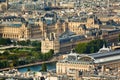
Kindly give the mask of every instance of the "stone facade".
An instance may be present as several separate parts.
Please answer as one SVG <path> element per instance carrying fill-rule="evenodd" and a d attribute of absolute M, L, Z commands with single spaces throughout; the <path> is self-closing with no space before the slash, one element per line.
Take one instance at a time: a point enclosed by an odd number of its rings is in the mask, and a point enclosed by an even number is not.
<path fill-rule="evenodd" d="M 3 0 L 3 2 L 0 1 L 0 11 L 4 11 L 7 10 L 8 6 L 8 0 Z"/>
<path fill-rule="evenodd" d="M 87 72 L 88 70 L 88 72 L 92 70 L 93 68 L 94 70 L 93 59 L 90 57 L 85 55 L 81 55 L 71 52 L 70 54 L 66 56 L 64 60 L 60 61 L 57 62 L 56 67 L 56 73 L 60 75 L 65 74 L 69 76 L 74 76 L 78 77 L 80 75 L 77 75 L 81 72 L 85 72 L 83 71 Z"/>
<path fill-rule="evenodd" d="M 41 44 L 42 42 L 41 46 L 42 45 L 41 49 L 43 53 L 46 53 L 50 51 L 50 49 L 54 50 L 54 53 L 58 53 L 59 51 L 60 45 L 58 40 L 56 39 L 55 34 L 56 33 L 50 33 L 50 38 L 46 37 L 44 38 L 46 39 L 42 40 Z"/>
<path fill-rule="evenodd" d="M 0 29 L 1 30 L 0 34 L 2 38 L 9 38 L 17 40 L 19 40 L 23 39 L 23 40 L 28 38 L 28 34 L 27 36 L 28 32 L 28 31 L 25 25 L 26 24 L 16 24 L 11 26 L 5 25 L 7 26 L 1 26 Z M 17 27 L 17 25 L 18 25 L 18 26 Z"/>
<path fill-rule="evenodd" d="M 89 19 L 88 17 L 88 20 L 85 22 L 74 22 L 68 21 L 64 22 L 66 21 L 63 22 L 59 20 L 54 24 L 52 25 L 46 25 L 44 22 L 43 25 L 44 23 L 43 28 L 44 28 L 43 31 L 43 37 L 47 36 L 45 35 L 49 36 L 48 39 L 46 39 L 42 40 L 42 52 L 45 53 L 49 51 L 50 49 L 54 49 L 55 51 L 55 48 L 51 47 L 55 45 L 53 44 L 60 44 L 55 46 L 60 48 L 56 48 L 60 50 L 57 50 L 57 52 L 61 52 L 61 51 L 65 52 L 70 50 L 72 47 L 70 46 L 74 46 L 80 42 L 83 37 L 80 37 L 89 33 L 89 30 L 87 29 L 92 28 L 99 28 L 98 24 L 97 26 L 92 26 L 96 24 L 93 24 L 94 22 L 93 18 Z M 55 34 L 55 37 L 58 36 L 57 39 L 51 40 L 49 38 L 52 32 L 53 33 Z M 60 38 L 61 34 L 63 36 L 62 39 L 62 43 L 60 43 L 61 39 Z M 67 43 L 66 40 L 67 38 L 68 40 L 68 35 L 69 37 L 69 41 Z M 71 33 L 75 33 L 73 34 L 77 36 L 73 36 L 71 34 Z M 71 31 L 70 34 L 68 33 L 70 32 L 66 33 L 67 31 Z M 75 38 L 80 39 L 78 40 L 74 40 Z M 73 39 L 74 41 L 71 40 Z M 51 46 L 46 46 L 49 45 Z M 65 32 L 66 34 L 64 34 Z M 69 35 L 71 35 L 70 37 Z M 48 45 L 45 45 L 46 44 Z M 64 49 L 65 48 L 67 49 Z"/>
<path fill-rule="evenodd" d="M 2 24 L 0 24 L 0 29 L 1 33 L 0 31 L 0 37 L 4 38 L 8 38 L 16 40 L 24 40 L 31 39 L 42 38 L 43 34 L 42 36 L 43 32 L 42 34 L 43 26 L 43 24 L 39 22 L 35 24 L 29 24 L 18 22 L 14 22 L 14 20 L 11 24 L 11 22 L 2 22 Z"/>
<path fill-rule="evenodd" d="M 83 78 L 85 77 L 89 77 L 89 78 L 93 76 L 94 75 L 96 75 L 96 77 L 100 77 L 102 75 L 103 77 L 110 78 L 110 76 L 114 76 L 114 77 L 118 78 L 119 75 L 120 77 L 120 66 L 119 62 L 120 64 L 119 56 L 120 50 L 112 51 L 109 49 L 104 47 L 100 49 L 98 53 L 86 54 L 78 54 L 71 52 L 70 54 L 66 55 L 66 57 L 62 60 L 58 61 L 56 65 L 56 73 L 59 75 L 64 75 L 62 74 L 75 77 L 75 79 L 75 80 L 79 80 L 80 79 L 76 79 L 76 78 L 80 78 L 81 75 Z M 83 73 L 80 73 L 81 72 Z"/>

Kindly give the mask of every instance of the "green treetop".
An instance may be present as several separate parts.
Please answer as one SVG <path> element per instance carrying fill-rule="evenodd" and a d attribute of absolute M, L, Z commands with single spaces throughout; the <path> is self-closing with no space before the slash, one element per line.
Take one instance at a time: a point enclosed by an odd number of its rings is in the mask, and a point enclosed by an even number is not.
<path fill-rule="evenodd" d="M 47 67 L 45 63 L 44 64 L 43 62 L 41 71 L 46 72 L 47 72 Z"/>

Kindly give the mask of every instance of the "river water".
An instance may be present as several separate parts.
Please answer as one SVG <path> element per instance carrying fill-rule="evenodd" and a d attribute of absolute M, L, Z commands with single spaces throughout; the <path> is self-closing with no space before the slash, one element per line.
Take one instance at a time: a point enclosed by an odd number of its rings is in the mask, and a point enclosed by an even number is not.
<path fill-rule="evenodd" d="M 36 72 L 41 70 L 41 65 L 36 65 L 34 66 L 27 67 L 21 68 L 19 68 L 18 71 L 24 73 L 25 71 L 26 73 L 29 67 L 31 71 L 35 71 Z M 56 63 L 47 63 L 46 66 L 47 64 L 47 69 L 50 70 L 55 70 L 56 68 Z"/>

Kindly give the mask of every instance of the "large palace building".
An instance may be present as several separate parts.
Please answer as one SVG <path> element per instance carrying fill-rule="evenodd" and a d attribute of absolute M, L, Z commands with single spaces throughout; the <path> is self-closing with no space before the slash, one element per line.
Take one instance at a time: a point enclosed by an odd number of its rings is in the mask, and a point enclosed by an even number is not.
<path fill-rule="evenodd" d="M 9 38 L 15 40 L 24 40 L 31 39 L 42 38 L 43 24 L 44 23 L 37 21 L 39 22 L 33 23 L 29 23 L 25 22 L 24 18 L 20 17 L 12 16 L 8 16 L 6 17 L 0 17 L 0 37 L 5 38 Z"/>
<path fill-rule="evenodd" d="M 112 51 L 108 48 L 106 48 L 103 46 L 104 47 L 100 49 L 97 53 L 87 54 L 77 54 L 72 52 L 66 56 L 63 60 L 57 62 L 56 66 L 56 70 L 57 74 L 62 75 L 72 76 L 73 78 L 73 80 L 80 80 L 77 78 L 81 78 L 82 75 L 83 78 L 88 77 L 95 77 L 100 78 L 100 76 L 103 76 L 105 78 L 111 78 L 111 80 L 116 80 L 113 78 L 117 78 L 118 79 L 120 75 L 120 50 Z M 98 79 L 101 80 L 103 79 Z"/>

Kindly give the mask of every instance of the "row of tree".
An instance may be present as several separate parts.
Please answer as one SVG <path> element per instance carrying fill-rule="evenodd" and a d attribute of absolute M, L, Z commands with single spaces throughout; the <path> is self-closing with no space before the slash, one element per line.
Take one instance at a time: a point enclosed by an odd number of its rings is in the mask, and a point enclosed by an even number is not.
<path fill-rule="evenodd" d="M 98 51 L 103 45 L 104 44 L 106 44 L 106 41 L 98 39 L 99 40 L 93 40 L 87 43 L 80 43 L 75 47 L 75 51 L 78 53 L 89 53 L 87 54 L 91 53 L 94 53 Z"/>
<path fill-rule="evenodd" d="M 16 46 L 16 45 L 27 46 L 31 46 L 35 47 L 35 50 L 40 51 L 41 51 L 41 42 L 39 41 L 32 41 L 28 40 L 24 41 L 15 41 L 8 38 L 4 39 L 6 38 L 0 38 L 0 45 L 2 46 L 11 45 L 12 44 Z"/>
<path fill-rule="evenodd" d="M 33 41 L 27 40 L 25 41 L 20 41 L 14 42 L 14 46 L 15 45 L 27 46 L 31 46 L 35 47 L 35 51 L 41 51 L 41 42 L 39 41 Z"/>
<path fill-rule="evenodd" d="M 12 44 L 11 40 L 9 38 L 5 39 L 4 38 L 0 38 L 0 45 L 8 45 Z"/>
<path fill-rule="evenodd" d="M 55 50 L 51 50 L 47 53 L 43 54 L 39 52 L 31 51 L 33 52 L 25 52 L 13 54 L 9 54 L 12 52 L 8 51 L 3 52 L 5 53 L 0 54 L 0 62 L 1 60 L 0 65 L 1 67 L 0 68 L 11 67 L 8 65 L 6 65 L 4 61 L 8 62 L 6 63 L 8 64 L 13 63 L 13 66 L 25 65 L 26 64 L 33 63 L 37 61 L 44 61 L 49 60 L 53 57 L 54 51 Z"/>

